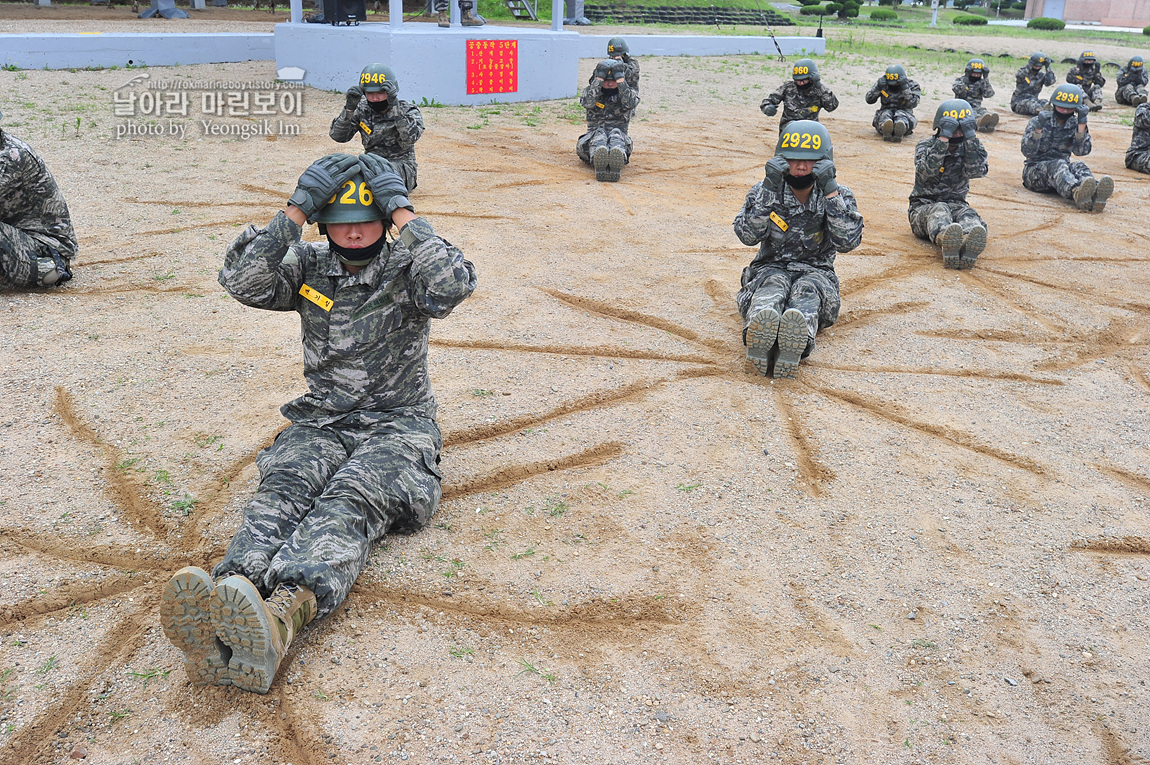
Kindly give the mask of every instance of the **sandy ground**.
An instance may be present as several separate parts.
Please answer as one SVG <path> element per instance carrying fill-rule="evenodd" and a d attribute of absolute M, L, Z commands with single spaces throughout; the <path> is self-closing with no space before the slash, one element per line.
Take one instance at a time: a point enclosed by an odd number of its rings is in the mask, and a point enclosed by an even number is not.
<path fill-rule="evenodd" d="M 479 292 L 433 329 L 431 366 L 445 438 L 445 499 L 430 528 L 379 547 L 344 608 L 304 631 L 268 696 L 191 685 L 157 623 L 157 595 L 173 569 L 217 561 L 257 480 L 252 458 L 285 424 L 276 407 L 303 391 L 297 319 L 240 307 L 214 281 L 224 248 L 246 223 L 270 220 L 312 158 L 335 149 L 326 130 L 343 97 L 309 90 L 299 137 L 204 138 L 189 117 L 186 135 L 116 140 L 111 93 L 129 72 L 0 72 L 4 127 L 38 148 L 68 196 L 82 247 L 74 281 L 58 291 L 0 292 L 0 577 L 0 763 L 190 763 L 1064 763 L 1130 765 L 1150 759 L 1148 447 L 1147 179 L 1122 168 L 1132 110 L 1117 107 L 1091 117 L 1094 171 L 1115 176 L 1117 192 L 1102 216 L 1020 187 L 1022 118 L 1006 112 L 989 146 L 991 175 L 973 184 L 972 202 L 990 223 L 991 243 L 975 271 L 950 272 L 906 224 L 914 143 L 881 143 L 862 98 L 885 61 L 843 54 L 821 64 L 844 106 L 828 117 L 841 182 L 855 190 L 867 226 L 862 247 L 838 258 L 844 312 L 793 381 L 768 381 L 745 364 L 733 298 L 752 249 L 740 246 L 729 225 L 774 145 L 774 125 L 756 107 L 785 69 L 771 58 L 645 59 L 634 158 L 619 184 L 599 185 L 572 152 L 582 115 L 567 102 L 426 110 L 415 205 L 478 266 Z M 924 115 L 947 93 L 960 57 L 920 57 L 907 66 L 925 90 Z M 152 76 L 261 81 L 274 74 L 269 62 L 150 70 Z M 998 108 L 1008 103 L 1010 75 L 996 74 Z"/>

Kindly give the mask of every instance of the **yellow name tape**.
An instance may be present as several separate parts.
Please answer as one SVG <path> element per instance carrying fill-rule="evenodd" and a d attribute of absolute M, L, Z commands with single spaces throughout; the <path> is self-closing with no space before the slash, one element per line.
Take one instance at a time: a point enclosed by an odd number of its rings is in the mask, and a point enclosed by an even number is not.
<path fill-rule="evenodd" d="M 299 289 L 299 294 L 306 299 L 320 307 L 324 310 L 330 312 L 333 305 L 333 301 L 319 292 L 305 284 Z"/>
<path fill-rule="evenodd" d="M 600 108 L 605 108 L 605 106 L 603 103 L 597 102 L 596 101 L 596 106 Z"/>
<path fill-rule="evenodd" d="M 360 120 L 359 126 L 367 135 L 371 135 L 372 131 L 371 127 L 364 122 Z"/>
<path fill-rule="evenodd" d="M 789 228 L 786 222 L 775 212 L 771 212 L 769 216 L 770 220 L 776 224 L 783 232 L 786 232 Z"/>

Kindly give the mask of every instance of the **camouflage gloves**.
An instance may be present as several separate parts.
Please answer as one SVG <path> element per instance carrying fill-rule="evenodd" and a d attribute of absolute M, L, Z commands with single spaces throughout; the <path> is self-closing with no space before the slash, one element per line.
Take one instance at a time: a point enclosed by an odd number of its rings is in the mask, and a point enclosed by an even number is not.
<path fill-rule="evenodd" d="M 948 140 L 954 136 L 954 134 L 960 130 L 960 125 L 958 120 L 950 116 L 944 116 L 939 122 L 939 137 Z"/>
<path fill-rule="evenodd" d="M 778 109 L 778 105 L 773 103 L 768 102 L 762 106 L 762 110 L 765 115 L 770 116 L 776 116 Z"/>
<path fill-rule="evenodd" d="M 345 110 L 350 111 L 354 111 L 357 107 L 361 99 L 364 95 L 364 90 L 359 86 L 357 85 L 350 88 L 346 91 L 346 95 Z"/>
<path fill-rule="evenodd" d="M 340 186 L 359 170 L 359 165 L 355 156 L 336 153 L 327 155 L 314 162 L 300 177 L 296 189 L 288 200 L 290 204 L 301 210 L 310 221 L 321 208 L 327 205 L 329 200 Z"/>
<path fill-rule="evenodd" d="M 1076 107 L 1078 119 L 1078 124 L 1086 124 L 1088 115 L 1091 107 L 1084 99 Z"/>
<path fill-rule="evenodd" d="M 975 138 L 977 128 L 975 119 L 973 114 L 963 119 L 963 120 L 960 124 L 962 134 L 965 140 L 970 140 Z"/>
<path fill-rule="evenodd" d="M 358 164 L 365 182 L 372 193 L 376 205 L 383 210 L 389 223 L 393 213 L 401 207 L 414 212 L 414 208 L 406 196 L 407 188 L 402 178 L 387 160 L 374 154 L 365 153 L 358 156 Z"/>
<path fill-rule="evenodd" d="M 812 172 L 818 185 L 824 196 L 838 191 L 839 187 L 836 180 L 836 170 L 833 162 L 829 159 L 822 159 L 815 162 Z"/>
<path fill-rule="evenodd" d="M 770 188 L 777 188 L 782 181 L 784 176 L 789 172 L 789 164 L 785 158 L 777 155 L 770 160 L 765 165 L 765 176 L 764 185 Z"/>

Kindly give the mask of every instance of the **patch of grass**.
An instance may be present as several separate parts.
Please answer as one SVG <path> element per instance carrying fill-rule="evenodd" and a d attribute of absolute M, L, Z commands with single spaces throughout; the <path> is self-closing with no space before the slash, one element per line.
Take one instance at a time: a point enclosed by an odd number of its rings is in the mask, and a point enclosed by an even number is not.
<path fill-rule="evenodd" d="M 126 472 L 128 468 L 133 466 L 139 461 L 139 457 L 134 457 L 130 458 L 126 458 L 113 464 L 113 469 L 122 473 Z"/>
<path fill-rule="evenodd" d="M 45 675 L 53 669 L 59 666 L 58 657 L 55 654 L 48 659 L 39 667 L 34 671 L 38 674 Z"/>
<path fill-rule="evenodd" d="M 451 524 L 444 522 L 439 523 L 435 524 L 435 528 L 443 530 L 448 533 L 452 533 L 456 530 Z"/>
<path fill-rule="evenodd" d="M 870 627 L 878 631 L 883 631 L 882 627 L 876 624 L 869 624 Z"/>
<path fill-rule="evenodd" d="M 538 588 L 532 591 L 532 596 L 542 605 L 546 606 L 550 606 L 555 605 L 550 601 L 545 599 L 540 592 Z"/>
<path fill-rule="evenodd" d="M 446 106 L 445 104 L 439 102 L 433 98 L 429 100 L 425 97 L 423 97 L 417 106 L 424 108 L 442 108 Z"/>
<path fill-rule="evenodd" d="M 569 504 L 557 497 L 549 497 L 543 505 L 542 510 L 547 512 L 552 517 L 561 517 L 569 508 Z"/>
<path fill-rule="evenodd" d="M 549 684 L 554 684 L 556 677 L 554 673 L 542 667 L 536 665 L 524 658 L 517 663 L 524 668 L 516 674 L 517 677 L 526 674 L 532 674 L 537 675 L 548 681 Z"/>
<path fill-rule="evenodd" d="M 519 560 L 531 557 L 535 555 L 535 549 L 533 546 L 528 548 L 524 551 L 520 553 L 513 554 L 509 557 L 514 560 Z"/>
<path fill-rule="evenodd" d="M 922 639 L 914 639 L 911 644 L 917 647 L 927 649 L 934 649 L 937 647 L 935 643 Z"/>
<path fill-rule="evenodd" d="M 14 64 L 4 64 L 6 65 L 0 66 L 0 70 L 12 72 L 18 71 L 19 67 Z"/>
<path fill-rule="evenodd" d="M 193 442 L 201 448 L 205 448 L 222 440 L 223 436 L 219 434 L 212 434 L 210 435 L 204 432 L 198 432 L 193 435 Z"/>
<path fill-rule="evenodd" d="M 165 274 L 156 273 L 158 274 L 153 274 L 152 279 L 156 281 L 163 282 L 169 281 L 175 278 L 174 272 L 169 272 Z"/>
<path fill-rule="evenodd" d="M 675 488 L 679 491 L 688 493 L 702 486 L 702 483 L 685 484 L 679 483 Z"/>
<path fill-rule="evenodd" d="M 489 529 L 482 529 L 482 535 L 489 541 L 485 544 L 484 549 L 490 551 L 494 551 L 503 543 L 500 537 L 504 532 L 500 529 L 494 528 Z"/>
<path fill-rule="evenodd" d="M 467 647 L 460 647 L 452 646 L 449 650 L 449 654 L 456 659 L 463 659 L 466 657 L 474 654 L 474 649 Z"/>
<path fill-rule="evenodd" d="M 125 708 L 121 711 L 113 711 L 109 712 L 109 716 L 113 721 L 117 721 L 125 718 L 131 715 L 134 712 L 129 708 Z"/>
<path fill-rule="evenodd" d="M 163 484 L 171 484 L 171 478 L 169 470 L 160 469 L 155 471 L 154 470 L 153 479 L 156 483 Z"/>
<path fill-rule="evenodd" d="M 496 391 L 488 389 L 477 388 L 471 390 L 471 395 L 478 397 L 482 397 L 493 396 Z"/>
<path fill-rule="evenodd" d="M 449 563 L 448 568 L 440 573 L 446 578 L 450 578 L 458 574 L 459 570 L 463 568 L 465 564 L 460 559 L 452 559 Z"/>
<path fill-rule="evenodd" d="M 153 668 L 142 672 L 131 670 L 127 671 L 126 674 L 142 681 L 142 690 L 146 690 L 147 682 L 152 679 L 166 679 L 171 670 L 162 670 L 157 668 Z"/>
<path fill-rule="evenodd" d="M 200 501 L 185 493 L 183 499 L 173 500 L 170 504 L 171 509 L 187 517 L 196 504 Z"/>

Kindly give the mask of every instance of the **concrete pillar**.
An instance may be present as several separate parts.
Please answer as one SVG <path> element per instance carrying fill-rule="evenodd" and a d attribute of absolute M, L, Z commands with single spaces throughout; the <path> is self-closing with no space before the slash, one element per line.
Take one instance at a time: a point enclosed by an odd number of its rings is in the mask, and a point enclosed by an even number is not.
<path fill-rule="evenodd" d="M 213 7 L 227 7 L 227 0 L 212 0 Z"/>
<path fill-rule="evenodd" d="M 191 0 L 191 8 L 194 10 L 203 10 L 206 8 L 206 4 L 205 0 Z"/>
<path fill-rule="evenodd" d="M 563 31 L 563 0 L 552 0 L 552 31 Z"/>
<path fill-rule="evenodd" d="M 392 29 L 400 29 L 403 24 L 403 4 L 402 0 L 389 0 L 389 24 Z"/>
<path fill-rule="evenodd" d="M 35 4 L 40 7 L 47 7 L 51 6 L 51 0 L 35 0 Z"/>
<path fill-rule="evenodd" d="M 290 23 L 302 23 L 303 19 L 302 6 L 302 0 L 290 0 Z"/>
<path fill-rule="evenodd" d="M 451 28 L 461 28 L 461 9 L 460 11 L 458 0 L 450 0 L 449 4 L 450 24 Z"/>

